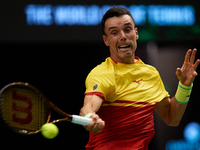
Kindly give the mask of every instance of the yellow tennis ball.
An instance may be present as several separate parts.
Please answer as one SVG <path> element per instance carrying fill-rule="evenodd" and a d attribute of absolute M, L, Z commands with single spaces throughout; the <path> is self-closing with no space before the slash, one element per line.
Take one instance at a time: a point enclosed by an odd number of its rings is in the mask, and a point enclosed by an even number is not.
<path fill-rule="evenodd" d="M 44 137 L 48 139 L 52 139 L 56 137 L 58 135 L 59 131 L 58 127 L 54 124 L 50 123 L 48 123 L 44 124 L 41 128 L 41 132 Z"/>

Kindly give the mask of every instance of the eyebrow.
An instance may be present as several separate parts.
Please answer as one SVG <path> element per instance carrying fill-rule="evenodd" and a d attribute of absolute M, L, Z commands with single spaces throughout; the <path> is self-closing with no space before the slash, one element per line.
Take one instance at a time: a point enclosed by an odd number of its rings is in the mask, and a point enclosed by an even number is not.
<path fill-rule="evenodd" d="M 125 23 L 124 26 L 126 26 L 131 25 L 131 26 L 133 25 L 129 22 L 127 23 Z"/>
<path fill-rule="evenodd" d="M 129 22 L 127 23 L 126 23 L 122 26 L 127 26 L 131 25 L 131 26 L 133 25 Z M 113 27 L 108 28 L 109 31 L 115 28 L 119 28 L 116 26 L 111 26 Z"/>

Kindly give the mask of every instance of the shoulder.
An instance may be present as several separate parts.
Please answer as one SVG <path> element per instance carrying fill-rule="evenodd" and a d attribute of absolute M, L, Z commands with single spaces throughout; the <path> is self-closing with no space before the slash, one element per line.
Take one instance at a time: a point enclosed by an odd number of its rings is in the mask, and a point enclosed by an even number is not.
<path fill-rule="evenodd" d="M 87 91 L 92 91 L 88 89 L 92 87 L 94 87 L 92 88 L 102 91 L 104 90 L 104 96 L 106 92 L 105 91 L 113 85 L 114 85 L 115 81 L 114 67 L 112 63 L 114 63 L 109 59 L 111 58 L 107 58 L 105 62 L 103 62 L 99 65 L 94 68 L 88 75 L 85 82 L 86 87 Z M 98 86 L 98 89 L 97 88 Z"/>
<path fill-rule="evenodd" d="M 158 71 L 155 67 L 148 64 L 145 64 L 146 68 L 150 71 L 157 73 L 158 73 Z"/>
<path fill-rule="evenodd" d="M 105 62 L 103 62 L 99 65 L 97 66 L 93 69 L 91 71 L 88 75 L 85 82 L 86 90 L 85 94 L 96 94 L 106 99 L 107 94 L 110 92 L 111 88 L 110 88 L 113 84 L 115 77 L 114 79 L 113 69 L 112 69 L 113 67 L 108 57 Z"/>
<path fill-rule="evenodd" d="M 105 61 L 98 65 L 94 68 L 93 68 L 89 74 L 88 74 L 87 78 L 94 77 L 104 77 L 108 76 L 113 73 L 113 61 L 112 63 L 109 57 L 105 60 Z"/>
<path fill-rule="evenodd" d="M 138 68 L 140 68 L 140 70 L 144 71 L 142 72 L 150 73 L 154 73 L 159 74 L 158 70 L 153 66 L 148 64 L 146 64 L 140 59 L 137 64 Z"/>

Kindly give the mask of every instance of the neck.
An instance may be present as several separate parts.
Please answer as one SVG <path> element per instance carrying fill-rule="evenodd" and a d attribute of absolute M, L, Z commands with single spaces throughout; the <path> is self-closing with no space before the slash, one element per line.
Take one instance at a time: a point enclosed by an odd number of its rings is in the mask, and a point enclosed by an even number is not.
<path fill-rule="evenodd" d="M 113 60 L 113 61 L 126 64 L 130 64 L 134 63 L 135 54 L 134 54 L 130 57 L 123 58 L 119 58 L 117 57 L 112 55 L 110 56 Z"/>

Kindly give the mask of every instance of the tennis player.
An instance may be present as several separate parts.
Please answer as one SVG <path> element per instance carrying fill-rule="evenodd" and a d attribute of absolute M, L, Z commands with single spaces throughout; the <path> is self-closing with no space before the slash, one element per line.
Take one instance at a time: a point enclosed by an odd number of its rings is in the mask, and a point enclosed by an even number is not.
<path fill-rule="evenodd" d="M 134 20 L 129 11 L 121 7 L 113 7 L 106 12 L 102 20 L 103 40 L 106 45 L 109 46 L 110 56 L 103 62 L 92 70 L 87 77 L 86 82 L 86 89 L 84 101 L 84 105 L 80 111 L 80 116 L 89 116 L 94 120 L 89 126 L 84 126 L 86 130 L 90 131 L 89 140 L 86 146 L 86 150 L 148 150 L 148 146 L 150 141 L 154 135 L 154 125 L 153 112 L 155 110 L 166 124 L 170 126 L 177 126 L 182 118 L 188 102 L 195 77 L 197 76 L 196 68 L 198 67 L 200 60 L 195 61 L 195 57 L 197 49 L 189 50 L 187 51 L 182 68 L 177 68 L 176 75 L 179 80 L 177 91 L 174 97 L 170 98 L 168 93 L 165 89 L 163 83 L 157 70 L 153 67 L 144 63 L 141 59 L 135 56 L 135 52 L 137 47 L 137 41 L 139 37 L 138 30 L 135 26 Z"/>

